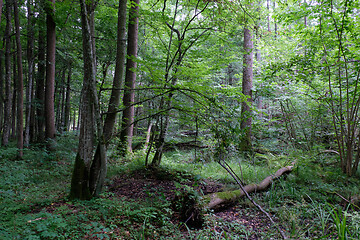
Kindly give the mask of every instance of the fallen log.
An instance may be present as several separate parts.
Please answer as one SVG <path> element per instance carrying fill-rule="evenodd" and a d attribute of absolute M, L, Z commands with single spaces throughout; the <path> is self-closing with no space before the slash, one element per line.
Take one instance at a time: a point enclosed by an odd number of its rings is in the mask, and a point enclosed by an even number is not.
<path fill-rule="evenodd" d="M 203 198 L 205 208 L 212 209 L 217 209 L 227 205 L 230 205 L 247 194 L 241 189 L 237 189 L 239 190 L 228 191 L 213 193 L 209 195 L 205 195 Z M 292 171 L 293 165 L 280 168 L 275 174 L 267 177 L 264 180 L 257 184 L 251 184 L 244 186 L 244 189 L 247 193 L 264 191 L 270 186 L 273 181 L 283 175 Z"/>
<path fill-rule="evenodd" d="M 227 191 L 214 193 L 206 195 L 201 197 L 194 193 L 185 189 L 183 192 L 174 199 L 172 205 L 174 211 L 179 213 L 180 217 L 180 220 L 184 222 L 188 226 L 192 228 L 201 228 L 204 221 L 203 215 L 206 211 L 206 209 L 211 209 L 218 210 L 225 206 L 228 206 L 233 204 L 239 199 L 246 196 L 263 212 L 270 218 L 271 222 L 273 222 L 270 216 L 257 204 L 252 200 L 248 193 L 256 191 L 258 192 L 266 190 L 271 184 L 274 180 L 287 173 L 291 172 L 294 165 L 294 162 L 292 165 L 280 168 L 275 174 L 267 177 L 262 181 L 258 184 L 251 184 L 247 185 L 242 189 L 231 191 Z M 280 230 L 282 237 L 286 239 L 285 235 Z M 242 186 L 240 182 L 237 183 Z"/>

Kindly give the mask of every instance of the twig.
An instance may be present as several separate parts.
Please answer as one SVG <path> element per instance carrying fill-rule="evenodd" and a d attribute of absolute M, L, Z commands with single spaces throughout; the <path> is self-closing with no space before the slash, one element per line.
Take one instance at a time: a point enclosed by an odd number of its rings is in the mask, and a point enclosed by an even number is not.
<path fill-rule="evenodd" d="M 264 210 L 260 205 L 256 203 L 246 190 L 244 188 L 239 179 L 234 175 L 232 170 L 228 169 L 231 168 L 226 166 L 220 161 L 222 160 L 219 160 L 219 164 L 231 175 L 240 187 L 241 189 L 245 194 L 248 199 L 263 213 L 267 216 L 272 224 L 276 227 L 283 239 L 288 239 L 284 232 L 280 229 L 279 225 L 274 222 L 274 221 L 267 211 Z"/>

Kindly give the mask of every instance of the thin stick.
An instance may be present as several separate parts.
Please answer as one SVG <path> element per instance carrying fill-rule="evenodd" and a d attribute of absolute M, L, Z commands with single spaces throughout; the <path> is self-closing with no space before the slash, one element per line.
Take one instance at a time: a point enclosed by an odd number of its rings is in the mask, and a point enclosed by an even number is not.
<path fill-rule="evenodd" d="M 280 228 L 278 224 L 276 224 L 272 218 L 269 214 L 269 213 L 264 210 L 260 205 L 256 203 L 246 190 L 244 188 L 239 179 L 232 173 L 233 171 L 231 170 L 221 162 L 221 160 L 220 159 L 219 163 L 234 179 L 240 187 L 243 192 L 244 192 L 246 196 L 260 211 L 266 215 L 274 226 L 275 226 L 282 237 L 284 239 L 288 239 L 285 234 Z M 224 160 L 223 162 L 225 162 Z"/>

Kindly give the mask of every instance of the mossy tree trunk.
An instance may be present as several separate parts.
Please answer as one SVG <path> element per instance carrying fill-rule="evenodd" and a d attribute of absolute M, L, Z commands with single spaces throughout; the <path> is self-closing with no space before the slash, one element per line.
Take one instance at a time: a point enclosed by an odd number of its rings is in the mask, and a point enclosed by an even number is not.
<path fill-rule="evenodd" d="M 103 136 L 102 124 L 100 116 L 96 87 L 96 73 L 94 44 L 92 42 L 93 38 L 91 36 L 90 24 L 88 19 L 89 13 L 85 0 L 80 0 L 83 44 L 84 73 L 83 86 L 81 98 L 80 130 L 78 151 L 74 167 L 72 178 L 70 196 L 71 199 L 80 199 L 82 200 L 89 199 L 99 194 L 103 185 L 106 174 L 106 153 L 105 142 Z M 97 146 L 96 150 L 94 155 L 94 146 Z"/>

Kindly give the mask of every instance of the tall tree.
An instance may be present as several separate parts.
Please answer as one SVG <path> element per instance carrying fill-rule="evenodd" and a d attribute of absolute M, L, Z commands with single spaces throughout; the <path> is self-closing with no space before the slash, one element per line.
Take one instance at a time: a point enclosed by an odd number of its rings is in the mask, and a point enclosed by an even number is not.
<path fill-rule="evenodd" d="M 36 137 L 38 142 L 44 142 L 45 138 L 45 114 L 44 110 L 45 98 L 45 87 L 44 87 L 46 67 L 45 64 L 45 53 L 46 45 L 45 41 L 43 37 L 45 33 L 44 29 L 41 24 L 39 27 L 38 54 L 37 52 L 38 63 L 36 79 L 36 87 L 35 98 L 36 104 L 36 117 L 37 115 L 36 122 L 37 135 Z M 43 15 L 43 11 L 40 10 L 39 19 L 41 19 Z"/>
<path fill-rule="evenodd" d="M 125 40 L 126 32 L 126 12 L 127 0 L 119 0 L 118 18 L 117 37 L 117 46 L 116 61 L 115 72 L 113 82 L 113 86 L 110 99 L 107 113 L 104 124 L 104 137 L 106 142 L 110 142 L 109 141 L 112 135 L 114 126 L 116 121 L 116 117 L 121 94 L 120 88 L 124 73 L 124 66 L 126 54 L 126 44 Z"/>
<path fill-rule="evenodd" d="M 135 91 L 134 93 L 136 78 L 136 70 L 137 64 L 136 60 L 137 56 L 138 39 L 139 9 L 139 0 L 131 1 L 131 6 L 129 14 L 128 34 L 128 38 L 127 53 L 128 57 L 126 65 L 125 86 L 123 101 L 124 109 L 122 118 L 120 138 L 121 150 L 125 150 L 132 151 L 132 143 L 134 124 L 133 126 L 134 116 L 134 109 Z"/>
<path fill-rule="evenodd" d="M 70 198 L 75 199 L 89 199 L 98 194 L 101 190 L 106 174 L 106 154 L 105 145 L 103 139 L 102 122 L 101 122 L 98 98 L 96 87 L 96 73 L 94 45 L 92 41 L 90 26 L 94 23 L 89 23 L 89 19 L 91 9 L 87 9 L 87 5 L 85 4 L 85 0 L 80 0 L 83 47 L 83 56 L 84 70 L 83 87 L 81 95 L 80 118 L 80 132 L 78 150 L 75 162 L 71 183 Z M 98 145 L 95 154 L 93 154 L 95 145 Z"/>
<path fill-rule="evenodd" d="M 63 123 L 64 131 L 68 131 L 69 130 L 70 122 L 70 107 L 71 109 L 70 102 L 71 83 L 72 71 L 72 65 L 70 62 L 68 69 L 68 76 L 66 86 L 65 106 L 64 112 Z"/>
<path fill-rule="evenodd" d="M 22 51 L 20 35 L 20 29 L 19 12 L 18 7 L 17 0 L 14 0 L 14 14 L 15 26 L 16 34 L 17 56 L 17 67 L 18 65 L 17 74 L 17 128 L 17 139 L 18 157 L 22 158 L 23 156 L 23 148 L 24 144 L 23 139 L 23 76 L 22 55 Z"/>
<path fill-rule="evenodd" d="M 11 22 L 11 10 L 10 1 L 7 1 L 5 8 L 6 23 L 5 36 L 5 84 L 4 107 L 4 115 L 3 128 L 2 139 L 1 143 L 3 146 L 7 146 L 9 141 L 11 125 L 11 113 L 12 101 L 11 78 L 11 34 L 12 36 L 11 29 L 12 29 Z"/>
<path fill-rule="evenodd" d="M 246 96 L 247 100 L 242 102 L 241 115 L 241 129 L 243 130 L 244 134 L 241 140 L 241 144 L 240 149 L 242 150 L 249 151 L 252 149 L 251 142 L 251 131 L 252 119 L 251 112 L 252 98 L 253 76 L 253 50 L 254 50 L 251 32 L 248 26 L 244 26 L 244 45 L 243 68 L 242 91 L 242 93 Z"/>
<path fill-rule="evenodd" d="M 30 128 L 31 118 L 33 94 L 33 87 L 34 65 L 34 58 L 33 54 L 34 44 L 34 18 L 33 20 L 34 15 L 32 11 L 32 6 L 33 2 L 29 0 L 27 2 L 28 24 L 28 33 L 27 50 L 28 72 L 28 78 L 26 92 L 26 116 L 25 127 L 24 142 L 25 146 L 29 145 L 30 139 Z"/>
<path fill-rule="evenodd" d="M 54 100 L 55 78 L 55 63 L 56 41 L 56 27 L 54 19 L 55 9 L 55 0 L 49 0 L 46 9 L 47 40 L 46 53 L 46 72 L 45 95 L 45 137 L 49 139 L 55 139 L 55 134 L 56 130 L 55 125 Z"/>
<path fill-rule="evenodd" d="M 0 0 L 0 22 L 1 24 L 2 10 L 3 4 L 3 0 Z"/>

